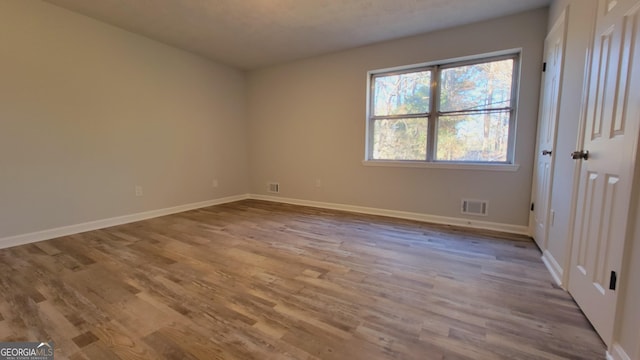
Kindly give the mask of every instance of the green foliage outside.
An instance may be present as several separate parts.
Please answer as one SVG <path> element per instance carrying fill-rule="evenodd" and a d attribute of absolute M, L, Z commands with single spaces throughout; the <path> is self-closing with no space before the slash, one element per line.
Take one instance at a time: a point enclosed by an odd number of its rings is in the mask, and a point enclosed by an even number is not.
<path fill-rule="evenodd" d="M 497 61 L 442 69 L 439 73 L 440 96 L 437 100 L 440 112 L 436 128 L 437 147 L 435 156 L 437 160 L 454 161 L 507 161 L 507 154 L 512 80 L 513 58 Z M 393 160 L 426 160 L 428 119 L 424 115 L 430 111 L 432 70 L 374 77 L 374 116 L 383 117 L 374 121 L 373 132 L 373 158 Z"/>

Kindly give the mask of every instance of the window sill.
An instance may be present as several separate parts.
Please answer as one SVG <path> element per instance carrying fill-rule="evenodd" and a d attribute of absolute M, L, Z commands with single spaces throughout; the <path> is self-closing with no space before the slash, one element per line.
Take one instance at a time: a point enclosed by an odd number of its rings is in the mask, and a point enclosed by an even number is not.
<path fill-rule="evenodd" d="M 362 163 L 364 166 L 383 167 L 397 167 L 420 168 L 446 169 L 451 170 L 469 170 L 492 171 L 517 172 L 520 166 L 521 165 L 517 164 L 471 163 L 458 163 L 436 162 L 412 161 L 375 160 L 363 160 Z"/>

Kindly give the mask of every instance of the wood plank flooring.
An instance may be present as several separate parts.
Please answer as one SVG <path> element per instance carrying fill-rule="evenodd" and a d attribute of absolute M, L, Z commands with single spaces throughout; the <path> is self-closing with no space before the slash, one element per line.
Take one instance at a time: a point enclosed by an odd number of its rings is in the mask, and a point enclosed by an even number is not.
<path fill-rule="evenodd" d="M 247 200 L 12 248 L 0 250 L 0 341 L 55 341 L 56 359 L 427 359 L 604 359 L 605 348 L 569 295 L 552 284 L 552 280 L 540 260 L 540 253 L 531 240 L 502 234 L 471 232 L 444 226 L 273 203 Z"/>

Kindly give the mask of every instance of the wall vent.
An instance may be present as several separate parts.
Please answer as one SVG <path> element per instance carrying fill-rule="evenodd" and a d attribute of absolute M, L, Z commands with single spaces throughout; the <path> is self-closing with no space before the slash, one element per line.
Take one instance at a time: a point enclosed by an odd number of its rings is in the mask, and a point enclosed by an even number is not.
<path fill-rule="evenodd" d="M 267 191 L 271 193 L 279 193 L 279 183 L 270 183 L 269 182 Z"/>
<path fill-rule="evenodd" d="M 482 200 L 462 199 L 461 208 L 461 213 L 463 214 L 481 216 L 488 216 L 488 201 Z"/>

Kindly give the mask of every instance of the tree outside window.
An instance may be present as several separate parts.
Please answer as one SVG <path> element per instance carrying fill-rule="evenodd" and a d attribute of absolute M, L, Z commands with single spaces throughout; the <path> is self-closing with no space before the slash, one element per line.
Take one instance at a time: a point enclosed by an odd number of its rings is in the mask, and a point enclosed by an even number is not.
<path fill-rule="evenodd" d="M 402 71 L 375 73 L 371 75 L 371 87 L 369 103 L 369 143 L 368 156 L 369 160 L 468 162 L 512 163 L 513 132 L 515 109 L 514 93 L 518 55 L 510 55 L 501 57 L 407 69 Z"/>

